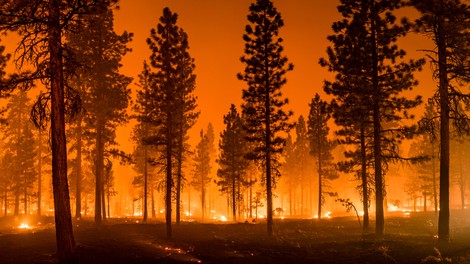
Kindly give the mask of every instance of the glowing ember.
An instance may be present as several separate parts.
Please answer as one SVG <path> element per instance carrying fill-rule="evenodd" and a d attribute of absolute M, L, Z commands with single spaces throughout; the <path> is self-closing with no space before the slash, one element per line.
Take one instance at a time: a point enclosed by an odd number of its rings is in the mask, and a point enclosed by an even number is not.
<path fill-rule="evenodd" d="M 20 224 L 18 228 L 21 229 L 31 229 L 31 228 L 28 224 L 24 223 Z"/>

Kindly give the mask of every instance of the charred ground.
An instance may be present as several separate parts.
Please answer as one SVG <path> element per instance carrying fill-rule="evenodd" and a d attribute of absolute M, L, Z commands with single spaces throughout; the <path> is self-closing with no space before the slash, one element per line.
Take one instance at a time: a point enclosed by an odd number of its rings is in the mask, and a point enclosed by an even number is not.
<path fill-rule="evenodd" d="M 436 252 L 437 245 L 436 232 L 437 226 L 434 214 L 412 213 L 410 217 L 392 216 L 387 219 L 387 234 L 380 239 L 371 233 L 363 233 L 354 218 L 335 218 L 327 220 L 275 220 L 275 237 L 267 237 L 265 223 L 219 223 L 205 224 L 193 222 L 174 225 L 174 237 L 171 241 L 165 240 L 165 224 L 157 221 L 143 224 L 137 219 L 119 219 L 111 220 L 101 226 L 97 226 L 87 219 L 74 222 L 75 233 L 81 263 L 229 263 L 409 263 L 448 263 L 470 263 L 470 213 L 455 212 L 453 218 L 452 243 Z M 18 230 L 17 225 L 25 220 L 19 216 L 0 219 L 0 255 L 3 263 L 57 263 L 53 218 L 28 219 L 33 229 Z"/>

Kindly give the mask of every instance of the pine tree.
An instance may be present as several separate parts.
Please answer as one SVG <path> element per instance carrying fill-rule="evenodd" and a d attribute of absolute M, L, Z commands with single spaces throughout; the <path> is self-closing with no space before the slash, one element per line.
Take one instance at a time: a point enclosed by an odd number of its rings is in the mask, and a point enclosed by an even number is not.
<path fill-rule="evenodd" d="M 249 161 L 245 158 L 246 152 L 247 154 L 242 120 L 235 106 L 232 103 L 229 113 L 223 117 L 226 128 L 220 135 L 219 147 L 220 151 L 219 158 L 216 160 L 220 167 L 217 171 L 218 180 L 217 184 L 222 192 L 230 195 L 231 199 L 233 221 L 236 221 L 237 207 L 241 201 L 240 187 L 246 185 L 247 180 L 246 177 Z"/>
<path fill-rule="evenodd" d="M 417 83 L 413 75 L 416 70 L 420 70 L 425 60 L 415 60 L 405 61 L 406 52 L 396 45 L 397 40 L 406 34 L 410 27 L 408 23 L 397 24 L 393 12 L 402 7 L 404 3 L 400 0 L 387 1 L 383 0 L 366 0 L 347 1 L 343 0 L 338 8 L 344 19 L 334 23 L 333 28 L 335 35 L 329 36 L 329 40 L 333 43 L 333 48 L 327 49 L 329 60 L 320 59 L 320 64 L 337 73 L 335 82 L 331 83 L 326 82 L 324 88 L 327 93 L 334 95 L 336 99 L 343 97 L 349 105 L 353 104 L 352 111 L 364 108 L 358 114 L 370 115 L 368 120 L 372 120 L 373 138 L 374 176 L 376 204 L 376 233 L 381 236 L 384 231 L 384 210 L 383 206 L 384 194 L 384 177 L 386 165 L 390 160 L 400 159 L 398 152 L 398 147 L 402 139 L 411 136 L 412 129 L 401 124 L 400 120 L 413 118 L 407 111 L 418 105 L 421 101 L 420 97 L 411 99 L 401 96 L 402 92 L 412 89 Z"/>
<path fill-rule="evenodd" d="M 120 62 L 123 56 L 131 50 L 126 46 L 132 39 L 132 33 L 124 32 L 121 36 L 115 33 L 113 27 L 113 14 L 111 9 L 103 13 L 87 15 L 82 31 L 78 34 L 73 34 L 68 37 L 69 45 L 77 54 L 77 61 L 87 64 L 88 68 L 83 71 L 80 77 L 88 80 L 82 93 L 84 105 L 88 115 L 86 129 L 94 148 L 96 185 L 95 194 L 95 222 L 99 224 L 106 215 L 104 203 L 104 186 L 105 158 L 115 144 L 115 129 L 127 121 L 126 109 L 130 100 L 130 90 L 128 86 L 131 82 L 132 78 L 119 74 Z"/>
<path fill-rule="evenodd" d="M 30 122 L 29 117 L 31 106 L 30 100 L 25 91 L 19 91 L 11 96 L 6 108 L 8 109 L 7 118 L 8 127 L 7 127 L 4 135 L 6 143 L 5 148 L 10 149 L 9 153 L 13 153 L 14 161 L 13 171 L 15 179 L 14 178 L 15 205 L 14 214 L 18 215 L 20 211 L 20 204 L 22 199 L 24 207 L 23 213 L 28 214 L 28 199 L 32 195 L 28 190 L 32 188 L 37 176 L 35 164 L 36 162 L 36 145 L 34 141 L 33 127 Z"/>
<path fill-rule="evenodd" d="M 294 126 L 287 121 L 293 112 L 286 112 L 282 109 L 289 101 L 282 97 L 281 88 L 287 81 L 285 77 L 286 73 L 293 69 L 293 65 L 288 63 L 287 57 L 283 56 L 282 38 L 279 37 L 279 30 L 284 24 L 280 14 L 270 0 L 258 0 L 249 7 L 248 21 L 243 38 L 245 42 L 245 54 L 240 61 L 246 65 L 245 72 L 238 74 L 238 78 L 247 83 L 247 88 L 243 90 L 243 113 L 246 118 L 247 138 L 256 145 L 247 157 L 259 162 L 264 171 L 263 181 L 266 187 L 267 209 L 267 231 L 269 236 L 273 235 L 273 220 L 272 213 L 273 209 L 272 196 L 272 190 L 275 185 L 276 177 L 280 175 L 278 170 L 279 164 L 278 157 L 282 150 L 285 140 L 279 133 L 288 131 Z"/>
<path fill-rule="evenodd" d="M 317 93 L 309 105 L 310 109 L 308 121 L 308 130 L 311 153 L 315 158 L 317 166 L 318 176 L 319 199 L 318 200 L 318 218 L 321 219 L 322 205 L 324 202 L 326 190 L 325 186 L 327 181 L 338 178 L 333 162 L 332 151 L 336 145 L 328 139 L 329 129 L 328 122 L 331 117 L 331 112 L 326 102 L 322 100 Z"/>
<path fill-rule="evenodd" d="M 67 180 L 67 161 L 65 127 L 65 113 L 74 114 L 79 108 L 76 94 L 69 88 L 65 89 L 67 79 L 75 70 L 74 63 L 70 59 L 74 55 L 66 56 L 67 49 L 62 41 L 64 34 L 71 30 L 77 30 L 77 25 L 81 20 L 79 16 L 108 7 L 117 2 L 113 0 L 95 0 L 87 1 L 73 0 L 65 2 L 59 0 L 37 1 L 27 1 L 3 0 L 0 9 L 0 33 L 15 32 L 19 34 L 20 39 L 18 47 L 17 65 L 21 69 L 25 64 L 34 69 L 30 72 L 24 72 L 11 76 L 6 84 L 1 87 L 4 92 L 22 86 L 26 89 L 30 88 L 34 80 L 41 80 L 45 84 L 49 91 L 42 96 L 34 109 L 34 117 L 36 124 L 46 127 L 45 121 L 51 121 L 52 171 L 57 245 L 59 262 L 64 263 L 77 262 L 75 242 L 73 232 L 70 211 L 70 204 Z M 45 107 L 50 101 L 50 108 Z"/>
<path fill-rule="evenodd" d="M 7 78 L 5 70 L 5 68 L 7 64 L 10 59 L 11 55 L 5 53 L 5 46 L 0 45 L 0 88 L 3 88 L 3 85 Z M 4 98 L 8 97 L 8 94 L 4 93 L 2 93 L 1 95 L 0 93 L 0 98 Z M 2 108 L 0 108 L 0 115 L 3 115 L 6 109 Z M 2 116 L 0 119 L 0 123 L 3 123 L 4 121 L 4 117 Z M 0 38 L 0 42 L 1 44 L 1 40 Z"/>
<path fill-rule="evenodd" d="M 152 111 L 150 115 L 151 121 L 156 128 L 152 144 L 162 147 L 158 159 L 163 161 L 166 174 L 165 185 L 165 205 L 167 238 L 172 238 L 171 216 L 172 209 L 171 204 L 174 182 L 173 175 L 177 181 L 177 191 L 178 197 L 181 190 L 183 156 L 186 146 L 186 133 L 193 125 L 199 114 L 196 110 L 196 98 L 193 94 L 195 87 L 194 63 L 188 52 L 189 47 L 186 33 L 176 25 L 178 16 L 169 9 L 165 8 L 156 29 L 152 29 L 147 42 L 152 53 L 150 57 L 151 73 L 150 71 L 152 89 L 150 95 L 150 103 Z M 179 214 L 179 196 L 177 200 L 177 209 Z"/>
<path fill-rule="evenodd" d="M 309 166 L 311 162 L 310 155 L 310 151 L 308 130 L 306 122 L 303 116 L 301 114 L 295 127 L 296 139 L 293 145 L 294 149 L 294 157 L 296 164 L 296 171 L 298 183 L 296 184 L 300 185 L 300 215 L 304 215 L 306 206 L 305 197 L 305 187 L 311 181 L 307 181 L 307 172 L 311 166 Z"/>
<path fill-rule="evenodd" d="M 434 74 L 438 83 L 438 91 L 435 98 L 438 109 L 440 121 L 440 164 L 439 221 L 438 234 L 440 242 L 449 242 L 449 238 L 450 220 L 449 197 L 449 169 L 450 161 L 449 157 L 450 153 L 449 147 L 450 133 L 450 118 L 457 119 L 457 127 L 465 126 L 468 130 L 468 122 L 465 114 L 457 108 L 460 100 L 464 100 L 468 101 L 468 95 L 462 94 L 458 88 L 461 81 L 468 82 L 470 78 L 470 62 L 469 58 L 470 50 L 470 32 L 469 34 L 470 23 L 468 19 L 470 13 L 469 5 L 459 0 L 447 0 L 427 1 L 411 1 L 416 8 L 421 12 L 422 16 L 417 22 L 417 30 L 426 35 L 432 40 L 435 46 L 428 54 L 434 67 Z"/>
<path fill-rule="evenodd" d="M 211 181 L 210 173 L 211 169 L 211 163 L 210 152 L 214 147 L 213 137 L 208 133 L 204 133 L 204 130 L 201 130 L 200 135 L 200 140 L 196 147 L 194 159 L 194 175 L 193 180 L 191 184 L 195 189 L 200 191 L 201 195 L 201 202 L 202 220 L 204 220 L 206 213 L 206 200 L 207 188 Z"/>
<path fill-rule="evenodd" d="M 151 129 L 152 129 L 150 117 L 151 110 L 150 105 L 151 80 L 149 66 L 145 61 L 142 72 L 139 76 L 139 84 L 140 90 L 137 91 L 137 101 L 134 106 L 134 110 L 136 113 L 136 118 L 139 124 L 135 127 L 134 134 L 134 140 L 138 143 L 133 155 L 136 160 L 136 169 L 143 179 L 136 181 L 142 183 L 143 191 L 143 223 L 147 222 L 148 214 L 148 198 L 149 166 L 149 162 L 151 155 L 149 155 L 149 150 L 150 146 L 148 141 L 151 134 Z"/>
<path fill-rule="evenodd" d="M 293 216 L 296 212 L 295 196 L 297 186 L 299 185 L 298 175 L 296 171 L 297 165 L 297 158 L 295 154 L 294 141 L 293 143 L 292 137 L 289 133 L 286 139 L 283 150 L 282 154 L 284 162 L 282 165 L 281 169 L 283 177 L 283 180 L 286 184 L 288 189 L 289 205 L 289 215 Z"/>

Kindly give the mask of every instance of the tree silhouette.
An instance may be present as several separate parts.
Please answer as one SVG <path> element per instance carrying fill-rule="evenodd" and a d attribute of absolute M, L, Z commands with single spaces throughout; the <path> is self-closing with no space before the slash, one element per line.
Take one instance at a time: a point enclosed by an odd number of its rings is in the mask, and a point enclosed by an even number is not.
<path fill-rule="evenodd" d="M 96 182 L 95 195 L 95 222 L 99 224 L 106 215 L 104 199 L 104 187 L 105 157 L 116 144 L 115 139 L 115 129 L 127 121 L 126 109 L 130 100 L 130 91 L 128 87 L 132 79 L 123 75 L 119 74 L 120 62 L 123 56 L 131 50 L 126 46 L 132 40 L 132 33 L 124 32 L 121 36 L 115 33 L 113 27 L 113 14 L 111 9 L 98 14 L 91 14 L 84 16 L 84 25 L 79 34 L 71 34 L 68 38 L 70 48 L 74 50 L 78 61 L 87 65 L 79 77 L 86 80 L 85 87 L 82 91 L 84 106 L 87 112 L 86 130 L 90 140 L 94 145 L 94 158 Z"/>
<path fill-rule="evenodd" d="M 204 133 L 204 130 L 201 130 L 200 135 L 200 140 L 196 147 L 194 158 L 194 175 L 193 180 L 191 184 L 197 190 L 201 191 L 201 203 L 202 219 L 204 220 L 206 213 L 206 200 L 207 188 L 211 181 L 210 175 L 211 167 L 211 163 L 210 152 L 214 147 L 213 137 L 208 133 Z"/>
<path fill-rule="evenodd" d="M 420 70 L 425 60 L 416 60 L 404 61 L 405 52 L 396 45 L 398 38 L 404 36 L 411 27 L 408 23 L 397 24 L 393 12 L 403 6 L 403 2 L 399 0 L 387 1 L 382 0 L 360 1 L 347 1 L 342 0 L 338 10 L 344 18 L 333 24 L 334 35 L 328 37 L 333 44 L 327 51 L 329 60 L 321 59 L 320 64 L 337 73 L 335 82 L 326 82 L 324 88 L 327 93 L 335 96 L 335 98 L 345 97 L 348 101 L 344 102 L 354 105 L 350 111 L 357 111 L 363 107 L 365 108 L 357 113 L 371 115 L 363 120 L 372 120 L 375 194 L 376 200 L 376 233 L 381 236 L 384 231 L 384 177 L 388 161 L 400 159 L 398 148 L 402 139 L 412 136 L 412 128 L 402 125 L 401 120 L 413 118 L 407 111 L 421 103 L 421 98 L 408 99 L 402 96 L 402 92 L 412 89 L 417 83 L 413 75 L 416 70 Z"/>
<path fill-rule="evenodd" d="M 288 131 L 294 126 L 287 121 L 293 112 L 286 112 L 282 109 L 289 101 L 282 97 L 281 88 L 287 81 L 285 77 L 286 73 L 293 69 L 293 65 L 288 63 L 287 57 L 283 56 L 282 38 L 279 37 L 279 30 L 284 24 L 280 14 L 270 0 L 258 0 L 249 7 L 248 21 L 243 38 L 245 42 L 245 55 L 241 58 L 241 62 L 246 64 L 245 71 L 238 74 L 238 78 L 246 82 L 247 88 L 243 90 L 243 97 L 244 102 L 242 106 L 243 113 L 246 118 L 247 139 L 256 144 L 247 157 L 257 161 L 264 171 L 263 181 L 266 187 L 267 211 L 267 231 L 269 236 L 273 235 L 273 219 L 272 190 L 275 185 L 275 178 L 280 175 L 278 170 L 279 164 L 278 157 L 282 150 L 285 140 L 279 133 Z"/>
<path fill-rule="evenodd" d="M 63 34 L 70 30 L 75 30 L 80 21 L 79 15 L 94 12 L 114 4 L 116 0 L 92 0 L 88 1 L 74 0 L 63 2 L 59 0 L 37 1 L 28 1 L 4 0 L 0 9 L 0 32 L 15 32 L 19 34 L 20 40 L 17 51 L 16 64 L 19 69 L 27 63 L 35 70 L 31 72 L 24 72 L 12 75 L 6 85 L 2 85 L 2 91 L 9 91 L 18 87 L 29 88 L 33 85 L 35 80 L 42 80 L 49 91 L 42 96 L 35 106 L 34 116 L 37 124 L 45 126 L 44 122 L 40 124 L 39 120 L 51 122 L 52 170 L 57 245 L 59 262 L 64 263 L 76 261 L 76 251 L 71 220 L 69 194 L 67 183 L 67 160 L 65 130 L 65 113 L 68 112 L 72 114 L 78 112 L 77 101 L 77 94 L 71 89 L 66 86 L 66 79 L 75 70 L 69 56 L 67 49 L 62 41 Z M 50 101 L 50 108 L 46 106 Z"/>
<path fill-rule="evenodd" d="M 309 105 L 310 109 L 308 121 L 308 130 L 311 153 L 316 159 L 318 175 L 319 192 L 318 209 L 318 218 L 321 219 L 322 205 L 324 201 L 325 186 L 327 181 L 338 178 L 339 176 L 333 163 L 332 151 L 336 145 L 328 139 L 329 129 L 328 122 L 331 117 L 331 112 L 326 102 L 322 100 L 317 93 Z"/>
<path fill-rule="evenodd" d="M 225 130 L 220 135 L 219 147 L 220 151 L 219 158 L 216 160 L 220 167 L 217 171 L 217 175 L 220 179 L 216 182 L 221 191 L 227 193 L 231 198 L 233 220 L 236 221 L 237 207 L 241 201 L 241 193 L 240 188 L 246 184 L 246 175 L 249 164 L 249 162 L 245 157 L 247 152 L 246 147 L 246 140 L 244 134 L 242 120 L 234 104 L 232 104 L 229 112 L 224 118 Z"/>
<path fill-rule="evenodd" d="M 178 15 L 171 12 L 170 8 L 165 8 L 156 29 L 152 29 L 147 42 L 152 53 L 150 57 L 151 72 L 149 73 L 152 87 L 150 95 L 150 103 L 152 111 L 150 115 L 151 121 L 156 128 L 155 134 L 151 137 L 154 145 L 161 146 L 161 153 L 157 160 L 161 160 L 166 173 L 165 186 L 165 205 L 167 238 L 172 238 L 171 215 L 172 189 L 174 185 L 174 173 L 177 181 L 177 191 L 178 197 L 181 190 L 183 153 L 186 148 L 186 133 L 193 125 L 199 114 L 196 110 L 196 98 L 193 94 L 195 87 L 194 63 L 188 52 L 189 47 L 186 33 L 176 24 Z M 177 202 L 179 212 L 179 196 Z"/>
<path fill-rule="evenodd" d="M 459 0 L 446 0 L 426 1 L 411 1 L 422 15 L 417 22 L 417 30 L 431 38 L 435 46 L 432 50 L 428 51 L 428 55 L 434 68 L 434 75 L 438 83 L 438 90 L 434 98 L 434 102 L 438 107 L 440 122 L 440 162 L 439 221 L 438 234 L 440 242 L 449 242 L 450 219 L 449 198 L 449 188 L 450 142 L 450 118 L 454 118 L 458 128 L 468 130 L 468 123 L 466 114 L 458 109 L 459 101 L 465 100 L 468 105 L 468 95 L 461 92 L 458 88 L 461 82 L 467 83 L 470 79 L 470 63 L 469 59 L 470 49 L 470 23 L 468 19 L 470 12 L 468 5 Z"/>

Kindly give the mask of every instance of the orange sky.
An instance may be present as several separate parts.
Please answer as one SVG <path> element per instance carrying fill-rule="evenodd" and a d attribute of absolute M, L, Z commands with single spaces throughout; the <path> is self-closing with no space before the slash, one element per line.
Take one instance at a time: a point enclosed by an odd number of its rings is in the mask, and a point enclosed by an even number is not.
<path fill-rule="evenodd" d="M 150 52 L 146 42 L 152 28 L 156 27 L 164 6 L 179 14 L 178 24 L 189 34 L 190 54 L 195 59 L 197 79 L 196 93 L 201 114 L 195 126 L 190 132 L 190 142 L 193 146 L 197 143 L 200 129 L 206 128 L 208 123 L 212 121 L 217 136 L 223 129 L 223 116 L 228 112 L 231 102 L 239 106 L 241 102 L 241 91 L 246 86 L 244 82 L 237 80 L 236 74 L 243 71 L 244 66 L 239 59 L 243 54 L 244 44 L 242 37 L 247 21 L 248 9 L 253 0 L 120 0 L 120 10 L 115 11 L 115 29 L 119 34 L 126 30 L 135 34 L 130 46 L 134 50 L 123 59 L 122 74 L 134 77 L 134 83 L 142 69 L 142 63 L 149 58 Z M 285 53 L 295 67 L 287 76 L 288 82 L 283 88 L 284 95 L 289 99 L 290 103 L 286 108 L 294 111 L 296 120 L 300 114 L 308 116 L 308 104 L 316 92 L 324 95 L 322 88 L 323 81 L 333 76 L 318 65 L 319 58 L 326 56 L 325 51 L 330 44 L 325 38 L 332 33 L 331 24 L 341 18 L 336 8 L 340 0 L 317 1 L 311 0 L 274 0 L 275 5 L 281 13 L 285 23 L 280 33 L 284 40 Z M 401 46 L 414 58 L 425 56 L 422 52 L 415 52 L 419 49 L 429 49 L 429 42 L 424 37 L 411 34 L 401 42 Z M 434 92 L 435 86 L 431 79 L 428 64 L 423 73 L 416 74 L 421 84 L 415 92 L 427 98 Z M 125 151 L 132 151 L 132 142 L 129 138 L 131 125 L 118 131 L 118 139 Z M 2 39 L 2 44 L 6 46 L 7 52 L 13 53 L 16 39 L 11 36 Z M 137 87 L 132 83 L 132 90 Z M 404 12 L 409 15 L 410 11 Z"/>
<path fill-rule="evenodd" d="M 195 59 L 197 79 L 196 93 L 201 114 L 199 120 L 190 134 L 193 145 L 198 139 L 198 131 L 207 126 L 208 122 L 212 122 L 218 135 L 223 128 L 223 115 L 228 112 L 230 104 L 234 103 L 238 106 L 241 102 L 241 92 L 245 84 L 236 78 L 237 73 L 243 71 L 243 66 L 238 59 L 243 55 L 244 43 L 242 37 L 247 20 L 248 8 L 252 0 L 138 0 L 120 0 L 120 11 L 115 12 L 115 28 L 118 33 L 126 30 L 135 34 L 134 40 L 130 45 L 134 51 L 124 58 L 122 72 L 135 77 L 141 72 L 143 60 L 148 60 L 150 52 L 145 41 L 149 34 L 151 28 L 155 28 L 162 13 L 163 8 L 167 6 L 179 15 L 178 24 L 189 34 L 190 53 Z M 329 43 L 326 38 L 331 32 L 332 23 L 341 18 L 336 8 L 340 1 L 284 0 L 274 0 L 275 5 L 281 13 L 285 23 L 280 33 L 284 40 L 285 53 L 295 66 L 294 71 L 287 74 L 288 82 L 283 91 L 290 101 L 288 108 L 294 111 L 296 119 L 300 114 L 308 115 L 308 104 L 316 92 L 323 94 L 322 88 L 323 80 L 332 76 L 318 65 L 318 60 L 325 55 L 325 51 Z M 416 53 L 415 44 L 422 44 L 422 38 L 412 36 L 404 42 L 404 47 L 411 53 Z M 419 75 L 427 79 L 426 83 L 431 84 L 428 72 Z M 431 94 L 427 88 L 418 92 L 427 96 Z M 127 132 L 119 133 L 124 137 Z M 423 55 L 418 53 L 414 57 Z"/>
<path fill-rule="evenodd" d="M 164 7 L 168 6 L 174 12 L 179 14 L 178 24 L 189 34 L 190 53 L 195 59 L 197 79 L 196 93 L 201 114 L 195 126 L 190 132 L 190 142 L 193 147 L 199 141 L 199 130 L 206 127 L 209 122 L 213 123 L 217 136 L 224 129 L 223 116 L 228 112 L 231 102 L 239 106 L 241 102 L 241 91 L 246 86 L 244 82 L 237 80 L 236 74 L 245 68 L 238 59 L 243 55 L 244 45 L 242 38 L 247 20 L 248 9 L 253 0 L 120 0 L 120 10 L 115 12 L 115 29 L 119 34 L 126 30 L 134 33 L 134 39 L 129 46 L 134 50 L 123 59 L 122 74 L 134 77 L 136 82 L 144 60 L 148 60 L 150 54 L 146 41 L 151 29 L 156 27 Z M 316 92 L 324 95 L 322 88 L 324 79 L 333 77 L 326 69 L 320 67 L 318 63 L 319 58 L 326 56 L 325 51 L 330 44 L 325 38 L 332 33 L 331 24 L 341 18 L 336 8 L 340 0 L 274 0 L 275 5 L 281 13 L 286 26 L 279 31 L 284 40 L 285 54 L 295 66 L 295 70 L 287 74 L 288 83 L 283 88 L 284 94 L 291 101 L 287 108 L 294 111 L 296 120 L 300 114 L 308 116 L 308 104 Z M 416 50 L 432 48 L 426 38 L 411 34 L 399 43 L 413 58 L 424 57 L 423 53 Z M 435 92 L 435 85 L 432 80 L 428 64 L 423 71 L 415 76 L 422 84 L 412 93 L 422 95 L 426 99 Z M 130 139 L 131 126 L 118 130 L 118 141 L 124 151 L 131 152 L 133 143 Z M 128 176 L 125 184 L 120 185 L 117 189 L 120 194 L 124 194 L 132 181 L 130 167 L 119 172 Z M 6 45 L 7 52 L 13 53 L 15 39 L 10 36 L 3 39 L 2 45 Z M 403 13 L 409 15 L 414 13 L 409 10 Z M 137 87 L 133 83 L 132 90 Z"/>

